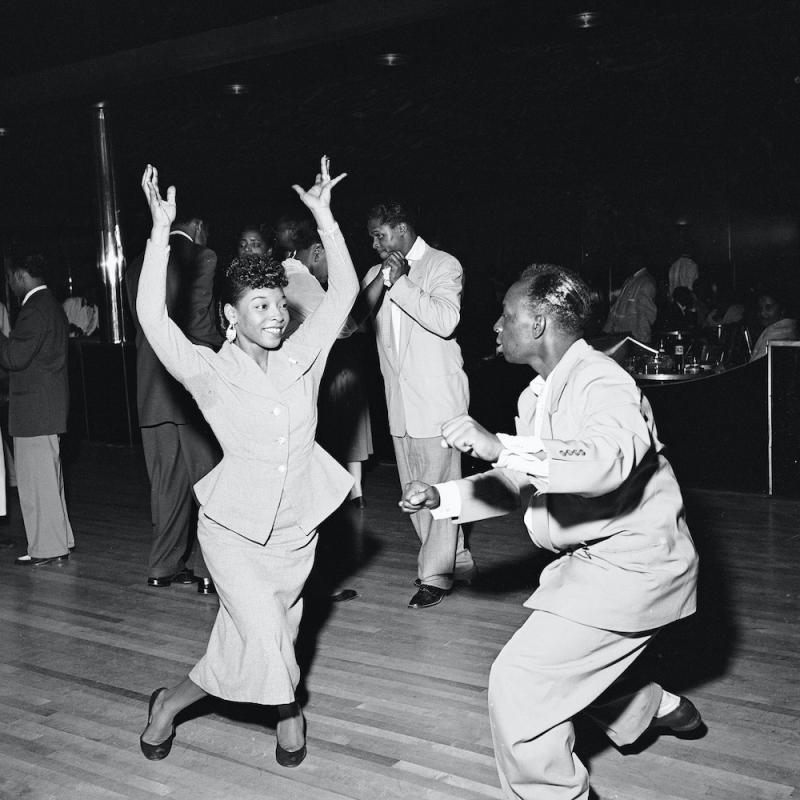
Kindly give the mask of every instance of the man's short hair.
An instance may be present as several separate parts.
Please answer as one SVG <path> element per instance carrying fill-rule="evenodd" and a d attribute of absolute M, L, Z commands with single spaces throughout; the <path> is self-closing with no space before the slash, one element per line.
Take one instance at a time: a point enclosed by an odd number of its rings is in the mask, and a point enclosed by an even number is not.
<path fill-rule="evenodd" d="M 305 250 L 316 244 L 321 244 L 321 239 L 317 229 L 316 225 L 313 221 L 304 219 L 297 224 L 293 237 L 293 241 L 298 251 Z"/>
<path fill-rule="evenodd" d="M 568 333 L 581 335 L 591 315 L 591 293 L 587 284 L 576 273 L 557 265 L 536 263 L 524 268 L 519 280 L 528 282 L 526 293 L 530 309 L 537 313 L 543 313 L 555 321 L 560 328 Z"/>
<path fill-rule="evenodd" d="M 48 264 L 44 256 L 40 253 L 32 253 L 23 256 L 18 262 L 18 268 L 28 273 L 32 278 L 39 279 L 46 282 L 49 272 Z"/>
<path fill-rule="evenodd" d="M 386 224 L 393 228 L 402 223 L 404 223 L 415 232 L 416 230 L 416 216 L 405 204 L 397 200 L 386 200 L 375 205 L 368 211 L 367 220 L 378 220 L 379 224 Z"/>

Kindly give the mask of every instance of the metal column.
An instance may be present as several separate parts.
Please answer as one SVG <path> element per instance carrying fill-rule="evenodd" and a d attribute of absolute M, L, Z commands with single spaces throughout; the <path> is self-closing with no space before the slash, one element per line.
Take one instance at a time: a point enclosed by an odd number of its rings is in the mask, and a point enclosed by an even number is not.
<path fill-rule="evenodd" d="M 103 101 L 93 105 L 94 118 L 93 123 L 97 208 L 99 225 L 98 264 L 104 289 L 104 312 L 101 316 L 105 341 L 117 344 L 125 342 L 125 311 L 122 294 L 122 280 L 125 264 L 125 260 L 121 239 L 113 164 L 113 158 L 107 108 Z"/>

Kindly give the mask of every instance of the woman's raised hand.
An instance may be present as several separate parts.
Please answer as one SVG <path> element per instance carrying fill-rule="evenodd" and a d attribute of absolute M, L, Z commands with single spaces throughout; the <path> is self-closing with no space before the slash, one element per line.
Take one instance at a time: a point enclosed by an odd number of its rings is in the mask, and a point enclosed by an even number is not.
<path fill-rule="evenodd" d="M 158 183 L 158 170 L 153 166 L 148 164 L 144 172 L 141 184 L 150 208 L 154 228 L 159 227 L 169 228 L 176 218 L 176 204 L 175 199 L 176 191 L 174 186 L 168 186 L 166 200 L 161 196 Z"/>
<path fill-rule="evenodd" d="M 331 189 L 345 177 L 348 173 L 343 173 L 334 178 L 330 178 L 330 159 L 324 155 L 321 159 L 320 171 L 316 176 L 315 184 L 307 190 L 296 184 L 292 187 L 297 193 L 301 200 L 312 212 L 330 208 Z"/>

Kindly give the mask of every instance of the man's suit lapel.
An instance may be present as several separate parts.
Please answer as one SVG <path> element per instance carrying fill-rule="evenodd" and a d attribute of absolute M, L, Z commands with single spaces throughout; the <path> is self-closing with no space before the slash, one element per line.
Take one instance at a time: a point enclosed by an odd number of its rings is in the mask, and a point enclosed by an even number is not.
<path fill-rule="evenodd" d="M 552 423 L 552 418 L 558 409 L 564 395 L 572 371 L 579 369 L 580 361 L 573 364 L 569 369 L 560 371 L 555 377 L 555 381 L 549 388 L 549 394 L 547 400 L 547 411 L 542 429 L 542 438 L 553 438 Z"/>
<path fill-rule="evenodd" d="M 398 371 L 400 369 L 407 354 L 413 327 L 405 311 L 401 310 L 398 316 L 400 327 L 398 339 L 400 344 L 397 360 Z M 417 286 L 424 288 L 425 272 L 424 261 L 424 257 L 411 263 L 408 276 L 409 280 Z"/>
<path fill-rule="evenodd" d="M 377 313 L 377 319 L 379 325 L 381 344 L 389 364 L 396 374 L 399 370 L 399 364 L 398 353 L 394 344 L 394 334 L 392 328 L 392 303 L 385 292 L 382 299 L 381 305 Z"/>
<path fill-rule="evenodd" d="M 553 439 L 552 418 L 553 414 L 557 411 L 564 393 L 569 376 L 569 372 L 563 372 L 556 375 L 552 384 L 548 385 L 548 394 L 543 411 L 543 417 L 540 421 L 540 435 L 542 439 Z M 533 432 L 538 400 L 544 389 L 544 383 L 534 379 L 527 390 L 520 398 L 519 412 L 520 420 L 528 432 Z"/>

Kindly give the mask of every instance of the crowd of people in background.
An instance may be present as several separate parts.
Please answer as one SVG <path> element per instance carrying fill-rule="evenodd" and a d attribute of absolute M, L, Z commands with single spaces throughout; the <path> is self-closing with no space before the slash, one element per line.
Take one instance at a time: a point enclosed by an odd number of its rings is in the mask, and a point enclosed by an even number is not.
<path fill-rule="evenodd" d="M 672 263 L 667 271 L 659 275 L 645 267 L 638 257 L 631 260 L 635 270 L 629 274 L 617 293 L 612 292 L 609 312 L 603 328 L 604 333 L 627 333 L 642 343 L 657 346 L 663 342 L 662 337 L 680 333 L 706 345 L 706 353 L 712 350 L 718 366 L 730 367 L 766 356 L 767 341 L 797 340 L 798 332 L 794 302 L 786 290 L 762 281 L 747 289 L 734 289 L 729 282 L 717 274 L 705 274 L 690 256 L 682 255 Z"/>
<path fill-rule="evenodd" d="M 572 717 L 584 709 L 622 745 L 649 731 L 692 733 L 703 724 L 695 705 L 649 681 L 621 689 L 618 681 L 660 628 L 695 611 L 697 557 L 685 520 L 681 492 L 661 447 L 646 399 L 617 363 L 584 341 L 595 334 L 629 335 L 646 345 L 677 332 L 715 345 L 726 366 L 763 357 L 769 340 L 797 338 L 797 325 L 785 293 L 763 285 L 742 296 L 683 254 L 660 274 L 633 252 L 624 284 L 609 297 L 608 313 L 579 275 L 552 264 L 532 264 L 506 292 L 494 327 L 498 357 L 531 367 L 537 376 L 520 396 L 516 435 L 490 432 L 468 414 L 471 390 L 456 330 L 472 322 L 463 318 L 464 269 L 457 258 L 422 238 L 412 207 L 388 198 L 365 213 L 366 231 L 377 259 L 359 282 L 341 232 L 330 211 L 331 190 L 345 175 L 331 178 L 326 157 L 311 188 L 294 187 L 309 216 L 282 216 L 272 225 L 244 223 L 226 260 L 208 246 L 208 226 L 190 205 L 177 205 L 174 187 L 162 193 L 155 168 L 147 166 L 142 183 L 154 224 L 145 251 L 127 265 L 125 288 L 136 331 L 138 419 L 150 488 L 151 535 L 146 585 L 159 591 L 175 583 L 196 584 L 199 594 L 219 594 L 219 613 L 205 654 L 179 685 L 154 690 L 139 748 L 152 761 L 168 757 L 175 737 L 175 715 L 207 694 L 277 708 L 277 762 L 297 767 L 306 756 L 306 722 L 295 695 L 300 673 L 293 650 L 320 523 L 344 504 L 365 510 L 363 465 L 373 452 L 367 365 L 371 329 L 381 373 L 402 498 L 420 546 L 409 609 L 437 607 L 458 583 L 471 583 L 479 573 L 461 524 L 513 510 L 523 488 L 535 487 L 524 520 L 535 544 L 560 556 L 547 568 L 527 605 L 534 612 L 499 655 L 489 680 L 490 714 L 501 784 L 507 798 L 586 796 L 589 775 L 573 752 Z M 7 264 L 7 285 L 21 306 L 11 316 L 0 306 L 0 366 L 9 376 L 8 424 L 28 547 L 15 563 L 30 567 L 64 564 L 76 546 L 65 501 L 58 439 L 67 427 L 69 338 L 95 335 L 100 321 L 91 290 L 60 302 L 49 288 L 43 257 L 30 255 Z M 492 470 L 462 478 L 461 454 L 487 462 Z M 351 600 L 357 592 L 340 588 L 331 599 Z M 620 511 L 619 492 L 632 499 Z"/>

